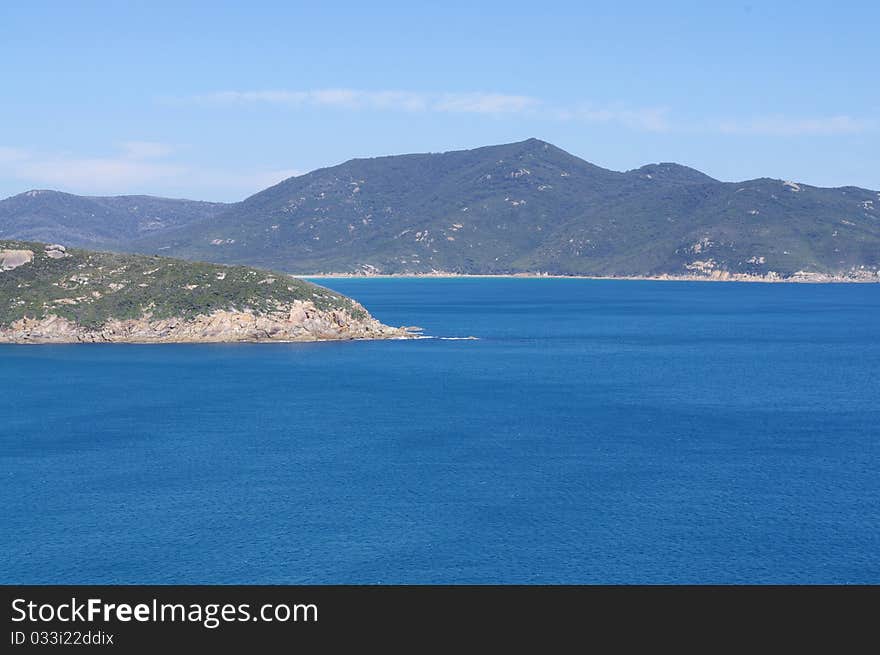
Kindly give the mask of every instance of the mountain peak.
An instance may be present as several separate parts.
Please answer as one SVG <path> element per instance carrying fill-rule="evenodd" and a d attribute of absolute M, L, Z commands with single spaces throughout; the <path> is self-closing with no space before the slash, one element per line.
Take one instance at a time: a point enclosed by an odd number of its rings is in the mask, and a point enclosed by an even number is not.
<path fill-rule="evenodd" d="M 531 137 L 521 142 L 523 145 L 527 145 L 530 147 L 543 148 L 556 147 L 550 143 L 534 137 Z"/>
<path fill-rule="evenodd" d="M 41 196 L 50 196 L 48 197 L 68 195 L 56 190 L 42 189 L 31 189 L 11 197 L 28 198 L 35 198 Z"/>
<path fill-rule="evenodd" d="M 522 141 L 506 144 L 507 147 L 516 147 L 531 152 L 554 151 L 565 152 L 560 148 L 550 143 L 534 137 L 531 137 Z"/>
<path fill-rule="evenodd" d="M 628 171 L 628 174 L 633 174 L 638 175 L 646 179 L 661 179 L 667 182 L 680 183 L 708 183 L 717 182 L 719 181 L 693 168 L 672 162 L 663 162 L 659 163 L 648 164 L 634 170 Z"/>

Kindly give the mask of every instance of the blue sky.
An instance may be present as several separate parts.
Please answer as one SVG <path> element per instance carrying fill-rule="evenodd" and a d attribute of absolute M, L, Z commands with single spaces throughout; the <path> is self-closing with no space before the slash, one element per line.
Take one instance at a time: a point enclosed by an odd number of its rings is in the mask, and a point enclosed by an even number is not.
<path fill-rule="evenodd" d="M 53 188 L 85 194 L 143 193 L 214 200 L 237 200 L 293 174 L 363 156 L 458 149 L 539 137 L 603 167 L 624 170 L 659 161 L 677 161 L 727 181 L 772 176 L 824 186 L 852 184 L 880 190 L 880 37 L 880 3 L 870 2 L 459 2 L 250 2 L 25 2 L 0 5 L 0 197 L 32 188 Z"/>

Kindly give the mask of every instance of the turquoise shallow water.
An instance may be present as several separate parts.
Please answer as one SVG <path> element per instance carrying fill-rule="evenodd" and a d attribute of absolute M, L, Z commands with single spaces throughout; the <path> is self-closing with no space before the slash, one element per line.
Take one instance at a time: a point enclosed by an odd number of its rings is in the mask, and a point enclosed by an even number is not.
<path fill-rule="evenodd" d="M 880 582 L 880 285 L 779 285 L 499 279 L 339 279 L 320 282 L 357 298 L 386 323 L 422 325 L 431 336 L 478 336 L 481 340 L 248 345 L 0 347 L 0 517 L 0 583 L 585 583 Z"/>

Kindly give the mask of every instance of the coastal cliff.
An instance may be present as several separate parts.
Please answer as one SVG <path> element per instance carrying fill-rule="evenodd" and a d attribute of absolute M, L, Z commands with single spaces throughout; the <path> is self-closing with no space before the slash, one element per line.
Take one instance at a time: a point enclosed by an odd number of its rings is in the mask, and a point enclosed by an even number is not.
<path fill-rule="evenodd" d="M 149 343 L 272 342 L 367 339 L 404 339 L 416 336 L 413 329 L 389 327 L 376 320 L 356 301 L 314 284 L 283 274 L 249 268 L 187 262 L 166 258 L 93 252 L 37 243 L 0 241 L 0 343 Z"/>

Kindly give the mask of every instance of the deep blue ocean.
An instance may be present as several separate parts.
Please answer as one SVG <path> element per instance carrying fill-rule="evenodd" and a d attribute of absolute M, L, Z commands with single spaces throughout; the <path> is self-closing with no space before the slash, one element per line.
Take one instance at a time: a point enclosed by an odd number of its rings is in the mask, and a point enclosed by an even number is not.
<path fill-rule="evenodd" d="M 158 345 L 0 346 L 0 583 L 880 583 L 880 286 L 606 281 L 563 279 L 333 279 L 319 282 L 358 299 L 386 324 L 423 326 L 427 335 L 480 339 L 252 345 Z"/>

